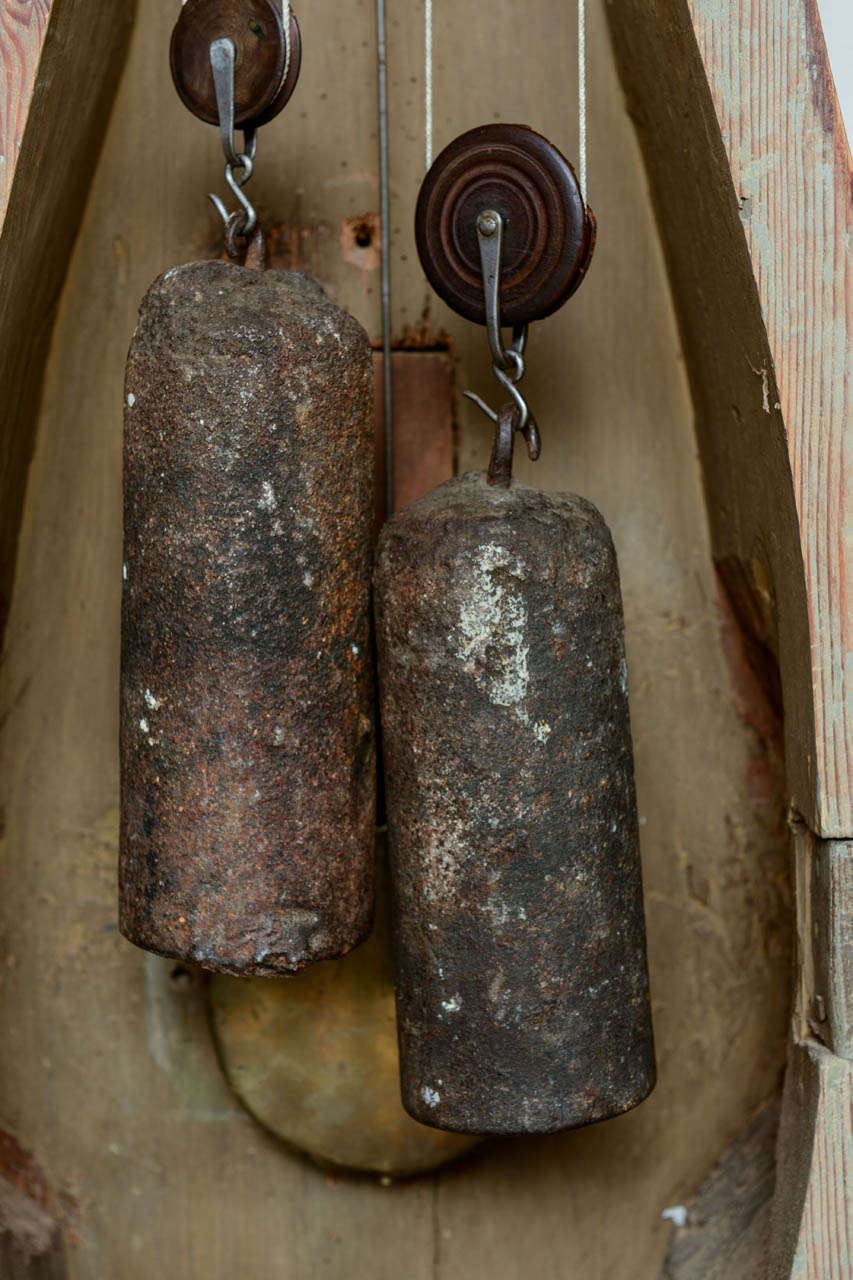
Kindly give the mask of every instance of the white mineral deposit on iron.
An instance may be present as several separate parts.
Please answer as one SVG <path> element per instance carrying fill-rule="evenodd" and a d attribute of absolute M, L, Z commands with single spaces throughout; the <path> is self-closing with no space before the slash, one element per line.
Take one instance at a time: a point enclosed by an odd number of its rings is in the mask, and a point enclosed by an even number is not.
<path fill-rule="evenodd" d="M 132 393 L 127 394 L 126 402 L 128 407 L 133 407 L 136 401 L 136 396 Z"/>
<path fill-rule="evenodd" d="M 340 332 L 334 327 L 334 323 L 330 315 L 323 318 L 326 329 L 336 340 L 340 344 L 342 340 Z"/>
<path fill-rule="evenodd" d="M 147 734 L 150 732 L 150 727 L 147 719 L 144 717 L 139 720 L 139 728 L 142 733 Z"/>
<path fill-rule="evenodd" d="M 277 509 L 277 502 L 274 490 L 270 481 L 264 480 L 261 485 L 262 495 L 258 502 L 258 507 L 271 513 Z"/>
<path fill-rule="evenodd" d="M 162 700 L 153 695 L 150 689 L 146 688 L 144 698 L 146 704 L 150 710 L 158 710 L 162 704 Z"/>
<path fill-rule="evenodd" d="M 428 1106 L 433 1107 L 437 1106 L 441 1099 L 440 1093 L 436 1090 L 428 1086 L 422 1086 L 421 1095 L 424 1101 Z"/>
<path fill-rule="evenodd" d="M 458 1012 L 462 1005 L 462 998 L 458 993 L 453 995 L 450 999 L 441 1001 L 441 1007 L 445 1012 L 452 1013 Z"/>
<path fill-rule="evenodd" d="M 529 725 L 529 716 L 524 705 L 529 685 L 527 630 L 528 616 L 522 592 L 508 589 L 496 574 L 498 570 L 520 579 L 524 576 L 520 559 L 506 548 L 494 543 L 479 545 L 469 585 L 460 604 L 459 626 L 461 637 L 456 652 L 479 685 L 485 688 L 493 705 L 512 708 L 522 724 Z"/>

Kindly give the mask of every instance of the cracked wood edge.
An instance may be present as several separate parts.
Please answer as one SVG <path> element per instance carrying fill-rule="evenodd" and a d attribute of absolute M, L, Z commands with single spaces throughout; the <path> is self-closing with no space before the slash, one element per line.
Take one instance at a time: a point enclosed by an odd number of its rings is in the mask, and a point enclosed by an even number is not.
<path fill-rule="evenodd" d="M 853 1061 L 853 841 L 821 841 L 803 826 L 794 832 L 794 856 L 797 917 L 797 983 L 794 1006 L 794 1034 L 798 1040 L 817 1039 L 839 1057 Z"/>
<path fill-rule="evenodd" d="M 4 84 L 0 105 L 0 343 L 0 409 L 5 429 L 0 437 L 0 633 L 8 610 L 27 469 L 34 442 L 35 421 L 53 317 L 132 29 L 134 13 L 133 0 L 0 0 L 0 55 Z"/>

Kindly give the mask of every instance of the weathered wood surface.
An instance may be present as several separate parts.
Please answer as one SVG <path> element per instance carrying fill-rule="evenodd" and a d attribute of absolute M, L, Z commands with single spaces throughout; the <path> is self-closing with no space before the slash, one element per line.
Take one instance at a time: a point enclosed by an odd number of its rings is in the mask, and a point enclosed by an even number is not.
<path fill-rule="evenodd" d="M 662 231 L 691 379 L 716 558 L 740 584 L 744 619 L 779 658 L 785 711 L 786 764 L 792 803 L 816 833 L 827 838 L 853 836 L 853 524 L 850 517 L 853 434 L 850 395 L 851 246 L 851 160 L 813 0 L 741 0 L 735 7 L 708 0 L 659 0 L 650 22 L 648 5 L 639 0 L 608 0 L 611 34 L 648 169 Z"/>
<path fill-rule="evenodd" d="M 687 1206 L 687 1222 L 678 1229 L 667 1253 L 660 1280 L 766 1280 L 771 1208 L 775 1183 L 775 1153 L 779 1122 L 779 1102 L 774 1102 L 764 1109 L 725 1152 L 695 1198 Z"/>
<path fill-rule="evenodd" d="M 115 926 L 117 663 L 121 561 L 120 444 L 123 365 L 140 298 L 158 271 L 219 248 L 204 192 L 223 189 L 217 133 L 189 117 L 171 91 L 165 55 L 176 5 L 142 0 L 131 52 L 61 302 L 39 420 L 2 673 L 3 890 L 0 900 L 0 1116 L 44 1168 L 68 1235 L 69 1270 L 74 1280 L 278 1276 L 285 1280 L 399 1280 L 469 1280 L 473 1277 L 650 1280 L 658 1274 L 672 1229 L 659 1212 L 688 1194 L 776 1086 L 784 1058 L 790 933 L 786 834 L 773 709 L 751 668 L 712 571 L 687 379 L 642 167 L 611 60 L 601 6 L 590 5 L 590 192 L 601 234 L 587 282 L 565 310 L 532 331 L 526 387 L 543 432 L 542 462 L 517 466 L 525 482 L 580 492 L 597 503 L 613 529 L 622 574 L 660 1084 L 635 1114 L 559 1138 L 495 1144 L 435 1179 L 385 1188 L 370 1180 L 332 1179 L 283 1149 L 249 1118 L 225 1086 L 209 1037 L 204 993 L 171 980 L 172 967 L 121 942 Z M 325 282 L 376 337 L 380 333 L 376 255 L 353 247 L 352 225 L 377 209 L 373 5 L 314 0 L 299 12 L 306 50 L 302 79 L 288 110 L 263 132 L 250 192 L 301 241 L 315 240 Z M 488 11 L 466 0 L 435 13 L 436 145 L 496 115 L 529 122 L 574 154 L 574 6 L 543 0 L 519 18 L 509 0 Z M 407 0 L 389 0 L 394 334 L 431 344 L 452 337 L 457 386 L 495 397 L 484 335 L 431 299 L 415 257 L 410 223 L 422 167 L 422 22 Z M 460 470 L 486 463 L 491 427 L 473 405 L 457 400 Z"/>
<path fill-rule="evenodd" d="M 837 1056 L 811 1038 L 792 1042 L 786 1079 L 777 1156 L 777 1185 L 771 1219 L 768 1280 L 848 1280 L 853 1270 L 853 1186 L 849 1172 L 853 1166 L 853 1063 Z"/>
<path fill-rule="evenodd" d="M 0 64 L 2 68 L 4 87 L 0 130 L 0 228 L 3 222 L 19 156 L 49 20 L 52 0 L 3 0 L 0 10 Z"/>
<path fill-rule="evenodd" d="M 0 635 L 8 610 L 27 469 L 33 448 L 35 420 L 54 314 L 127 46 L 134 15 L 134 0 L 0 0 L 0 399 L 3 429 L 0 433 Z"/>
<path fill-rule="evenodd" d="M 849 1062 L 833 1058 L 810 1037 L 819 1036 L 839 1054 L 849 1055 L 851 894 L 850 845 L 853 826 L 853 596 L 851 585 L 853 430 L 850 401 L 851 159 L 824 49 L 816 5 L 809 0 L 745 0 L 731 7 L 704 0 L 660 0 L 652 23 L 640 0 L 608 0 L 612 39 L 648 169 L 672 281 L 694 399 L 715 558 L 751 644 L 751 661 L 784 711 L 787 785 L 794 816 L 799 956 L 796 1005 L 777 1182 L 774 1276 L 848 1274 L 852 1211 L 847 1186 L 849 1159 Z"/>
<path fill-rule="evenodd" d="M 453 364 L 449 351 L 410 351 L 392 352 L 393 500 L 395 511 L 452 476 L 454 461 L 453 402 Z M 377 352 L 374 356 L 374 388 L 377 422 L 376 485 L 378 513 L 386 508 L 383 383 L 383 355 Z"/>
<path fill-rule="evenodd" d="M 794 1024 L 796 1037 L 803 1039 L 813 1036 L 840 1057 L 853 1060 L 853 841 L 819 841 L 806 828 L 795 831 L 794 847 L 797 912 L 797 962 L 798 986 L 795 996 Z"/>

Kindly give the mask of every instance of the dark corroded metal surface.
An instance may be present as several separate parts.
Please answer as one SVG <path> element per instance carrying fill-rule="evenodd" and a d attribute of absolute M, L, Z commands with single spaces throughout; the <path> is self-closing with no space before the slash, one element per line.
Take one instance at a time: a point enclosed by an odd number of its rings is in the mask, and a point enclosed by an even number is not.
<path fill-rule="evenodd" d="M 509 488 L 491 487 L 479 472 L 443 484 L 396 515 L 379 540 L 375 588 L 387 794 L 396 915 L 397 995 L 404 1105 L 415 1118 L 438 1127 L 481 1133 L 540 1132 L 581 1125 L 625 1111 L 646 1096 L 655 1082 L 620 593 L 611 535 L 595 508 L 577 496 L 547 495 L 513 481 Z"/>
<path fill-rule="evenodd" d="M 375 766 L 369 612 L 369 586 L 373 491 L 372 359 L 366 333 L 308 278 L 294 273 L 252 271 L 227 262 L 202 262 L 174 269 L 155 282 L 143 303 L 127 366 L 125 434 L 125 537 L 121 704 L 122 805 L 120 883 L 122 932 L 143 947 L 228 972 L 274 974 L 346 952 L 366 935 L 371 920 Z"/>
<path fill-rule="evenodd" d="M 579 286 L 589 265 L 595 242 L 595 219 L 585 203 L 572 166 L 548 140 L 526 126 L 500 123 L 477 127 L 455 138 L 437 157 L 421 187 L 416 210 L 415 229 L 418 252 L 427 278 L 440 297 L 460 315 L 483 325 L 486 321 L 481 261 L 477 233 L 477 218 L 485 210 L 494 210 L 502 216 L 504 227 L 500 315 L 504 325 L 522 325 L 544 317 L 558 309 Z"/>

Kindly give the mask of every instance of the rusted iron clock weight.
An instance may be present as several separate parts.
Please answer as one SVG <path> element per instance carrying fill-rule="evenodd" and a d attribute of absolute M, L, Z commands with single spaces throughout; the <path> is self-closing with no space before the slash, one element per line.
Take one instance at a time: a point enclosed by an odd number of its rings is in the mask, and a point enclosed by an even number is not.
<path fill-rule="evenodd" d="M 172 268 L 153 283 L 142 305 L 127 364 L 124 445 L 124 557 L 122 602 L 120 924 L 126 937 L 149 950 L 229 973 L 276 975 L 345 953 L 365 937 L 372 918 L 375 778 L 370 602 L 373 501 L 373 423 L 371 350 L 363 328 L 329 299 L 317 283 L 298 273 L 264 269 L 263 233 L 244 187 L 254 168 L 255 130 L 282 108 L 293 90 L 301 59 L 297 20 L 271 0 L 187 0 L 172 40 L 172 68 L 181 97 L 200 118 L 220 125 L 229 188 L 238 203 L 233 213 L 214 197 L 225 224 L 227 260 L 195 262 Z M 233 141 L 237 125 L 245 130 L 242 150 Z"/>
<path fill-rule="evenodd" d="M 487 327 L 494 371 L 507 397 L 497 412 L 472 396 L 496 424 L 490 470 L 455 478 L 404 508 L 385 527 L 376 553 L 375 606 L 397 957 L 396 992 L 404 1106 L 414 1117 L 435 1127 L 474 1133 L 544 1132 L 591 1123 L 631 1108 L 649 1093 L 655 1079 L 620 589 L 613 540 L 598 510 L 579 496 L 542 493 L 512 479 L 513 435 L 523 433 L 531 458 L 540 452 L 539 430 L 520 390 L 527 325 L 560 307 L 584 279 L 596 230 L 571 167 L 547 140 L 519 125 L 490 125 L 464 134 L 439 156 L 423 184 L 416 215 L 417 243 L 426 274 L 438 293 L 462 315 Z M 500 324 L 513 325 L 513 341 L 505 348 Z"/>

